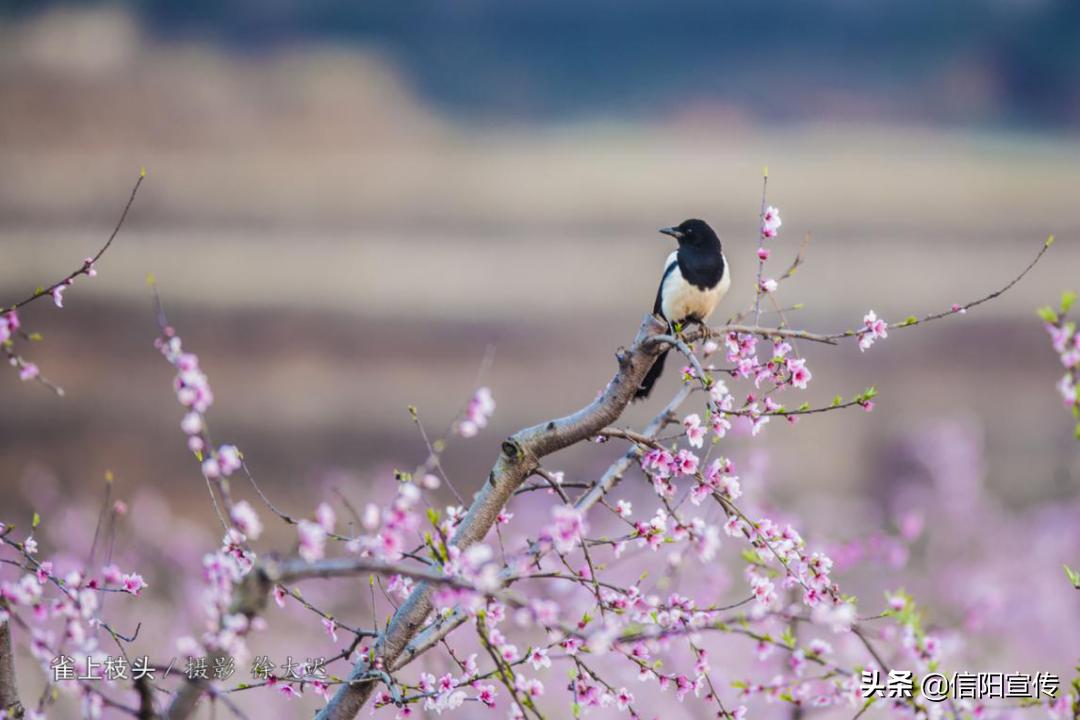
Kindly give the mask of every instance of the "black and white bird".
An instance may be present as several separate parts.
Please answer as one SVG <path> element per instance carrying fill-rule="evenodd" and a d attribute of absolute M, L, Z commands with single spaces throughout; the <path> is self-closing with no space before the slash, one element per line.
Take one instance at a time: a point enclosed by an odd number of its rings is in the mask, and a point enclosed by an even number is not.
<path fill-rule="evenodd" d="M 717 234 L 707 223 L 699 219 L 689 219 L 674 227 L 660 229 L 661 233 L 675 237 L 679 248 L 667 258 L 655 301 L 653 312 L 671 324 L 693 322 L 704 323 L 730 288 L 730 272 Z M 636 399 L 646 398 L 662 373 L 667 351 L 659 355 L 635 394 Z"/>

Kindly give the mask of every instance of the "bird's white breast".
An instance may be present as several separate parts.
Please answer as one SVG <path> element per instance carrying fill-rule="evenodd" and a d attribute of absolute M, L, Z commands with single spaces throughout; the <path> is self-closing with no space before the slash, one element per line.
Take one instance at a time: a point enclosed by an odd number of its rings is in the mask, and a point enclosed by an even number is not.
<path fill-rule="evenodd" d="M 661 296 L 663 314 L 669 321 L 678 322 L 693 316 L 705 322 L 730 288 L 730 276 L 725 257 L 725 269 L 720 281 L 712 288 L 704 290 L 686 281 L 677 264 L 664 280 Z M 665 267 L 676 261 L 677 253 L 673 252 L 669 257 Z"/>

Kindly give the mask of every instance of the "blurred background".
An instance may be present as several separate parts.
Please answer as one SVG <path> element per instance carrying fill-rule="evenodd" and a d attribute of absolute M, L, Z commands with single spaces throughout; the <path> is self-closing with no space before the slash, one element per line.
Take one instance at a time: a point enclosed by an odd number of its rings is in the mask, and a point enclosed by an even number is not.
<path fill-rule="evenodd" d="M 91 536 L 106 469 L 116 474 L 114 493 L 133 506 L 127 543 L 169 534 L 175 563 L 193 562 L 216 541 L 204 484 L 184 444 L 168 366 L 151 345 L 157 331 L 145 275 L 154 273 L 169 317 L 210 376 L 217 400 L 210 414 L 217 439 L 240 445 L 263 486 L 298 515 L 334 488 L 361 504 L 394 467 L 413 468 L 425 451 L 406 406 L 415 404 L 431 434 L 443 432 L 479 382 L 492 387 L 499 409 L 479 438 L 450 448 L 448 468 L 466 493 L 479 486 L 505 434 L 577 408 L 602 388 L 651 301 L 670 241 L 655 230 L 698 215 L 719 229 L 736 279 L 724 312 L 751 303 L 762 167 L 769 166 L 769 198 L 785 219 L 771 262 L 777 275 L 809 236 L 807 263 L 779 292 L 782 304 L 804 303 L 791 322 L 822 332 L 854 327 L 871 307 L 888 320 L 940 310 L 999 289 L 1028 263 L 1050 232 L 1059 239 L 1049 256 L 1008 294 L 961 317 L 894 334 L 871 350 L 803 348 L 815 376 L 806 395 L 815 405 L 877 385 L 876 411 L 827 414 L 793 426 L 773 422 L 760 439 L 734 438 L 726 448 L 772 504 L 844 544 L 918 514 L 928 529 L 909 546 L 908 587 L 931 586 L 959 543 L 986 561 L 937 599 L 936 621 L 956 625 L 977 616 L 996 636 L 983 660 L 999 671 L 1068 670 L 1079 636 L 1060 566 L 1078 562 L 1080 457 L 1055 386 L 1062 370 L 1033 311 L 1080 279 L 1080 4 L 1054 0 L 714 3 L 707 0 L 405 3 L 144 1 L 123 3 L 8 2 L 0 3 L 0 299 L 5 305 L 68 273 L 105 240 L 142 165 L 149 173 L 125 227 L 94 278 L 77 281 L 60 311 L 45 299 L 22 312 L 24 325 L 45 335 L 26 355 L 68 392 L 61 400 L 7 372 L 0 376 L 0 485 L 6 517 L 21 518 L 64 499 L 64 534 Z M 957 518 L 999 525 L 998 545 L 977 550 L 972 538 L 934 539 L 934 518 L 955 530 Z M 618 452 L 606 447 L 569 451 L 553 462 L 571 476 L 588 479 Z M 852 579 L 873 606 L 895 581 L 887 568 Z M 632 408 L 625 421 L 642 423 L 678 384 L 671 372 L 652 402 Z"/>

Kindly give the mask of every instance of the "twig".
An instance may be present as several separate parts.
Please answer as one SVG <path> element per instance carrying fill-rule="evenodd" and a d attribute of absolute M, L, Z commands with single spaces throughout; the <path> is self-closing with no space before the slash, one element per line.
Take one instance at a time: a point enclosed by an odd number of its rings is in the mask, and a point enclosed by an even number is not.
<path fill-rule="evenodd" d="M 763 179 L 759 220 L 761 227 L 759 227 L 759 242 L 758 246 L 759 254 L 759 260 L 757 274 L 757 281 L 755 289 L 755 325 L 760 324 L 761 311 L 760 308 L 760 302 L 763 291 L 762 284 L 764 261 L 760 254 L 760 250 L 763 248 L 765 237 L 763 224 L 766 210 L 767 184 L 768 182 L 768 170 L 765 166 L 763 169 Z"/>
<path fill-rule="evenodd" d="M 39 288 L 30 296 L 10 306 L 9 310 L 16 310 L 45 295 L 49 294 L 58 287 L 69 285 L 73 279 L 80 275 L 89 274 L 91 266 L 99 260 L 110 247 L 123 225 L 146 174 L 144 168 L 135 183 L 119 220 L 105 243 L 89 261 L 70 273 L 63 279 L 45 288 Z"/>
<path fill-rule="evenodd" d="M 691 343 L 699 339 L 724 337 L 729 333 L 750 334 L 765 337 L 778 337 L 788 339 L 799 339 L 833 345 L 846 338 L 856 338 L 868 332 L 867 327 L 831 333 L 812 333 L 808 331 L 763 327 L 757 324 L 750 326 L 738 324 L 728 324 L 717 328 L 699 327 L 682 334 L 682 340 L 687 343 Z M 966 312 L 967 310 L 999 297 L 1009 290 L 1029 273 L 1053 244 L 1055 238 L 1051 235 L 1041 246 L 1035 257 L 1020 273 L 1001 288 L 975 300 L 959 305 L 955 305 L 948 310 L 929 314 L 921 318 L 911 317 L 903 321 L 887 324 L 890 330 L 912 327 Z M 671 338 L 656 338 L 652 341 L 672 345 Z"/>

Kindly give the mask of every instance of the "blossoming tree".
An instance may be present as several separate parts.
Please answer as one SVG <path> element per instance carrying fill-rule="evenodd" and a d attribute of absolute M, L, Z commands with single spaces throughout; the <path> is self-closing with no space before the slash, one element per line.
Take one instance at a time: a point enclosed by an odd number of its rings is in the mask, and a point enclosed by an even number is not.
<path fill-rule="evenodd" d="M 678 716 L 742 718 L 783 709 L 792 719 L 812 710 L 847 718 L 882 709 L 905 717 L 987 717 L 1024 706 L 1059 719 L 1080 717 L 1076 684 L 1042 698 L 996 705 L 958 697 L 934 703 L 917 679 L 942 668 L 942 639 L 927 627 L 915 597 L 896 588 L 880 603 L 845 594 L 823 540 L 806 537 L 786 518 L 792 512 L 748 501 L 738 467 L 724 452 L 726 438 L 741 427 L 757 437 L 771 421 L 797 423 L 822 413 L 874 410 L 875 387 L 815 407 L 797 398 L 813 379 L 799 345 L 855 343 L 866 352 L 893 333 L 965 313 L 1013 287 L 1050 248 L 1052 237 L 1018 276 L 986 297 L 890 324 L 870 309 L 853 328 L 822 334 L 792 327 L 774 295 L 804 262 L 801 249 L 785 272 L 769 277 L 768 264 L 783 222 L 763 191 L 756 289 L 745 310 L 720 327 L 673 327 L 646 315 L 630 345 L 617 351 L 615 374 L 594 400 L 576 412 L 523 429 L 506 438 L 490 472 L 456 505 L 440 508 L 431 498 L 449 481 L 442 460 L 447 446 L 482 433 L 496 405 L 489 388 L 479 387 L 446 437 L 427 441 L 428 453 L 413 472 L 395 472 L 385 501 L 354 509 L 324 498 L 299 517 L 277 508 L 258 484 L 240 447 L 212 439 L 209 419 L 215 400 L 207 372 L 157 304 L 160 333 L 154 344 L 171 368 L 181 433 L 194 457 L 192 477 L 203 476 L 222 539 L 191 575 L 201 586 L 202 627 L 190 627 L 177 643 L 188 672 L 170 674 L 169 650 L 157 657 L 133 656 L 129 617 L 137 617 L 145 570 L 112 564 L 59 567 L 37 538 L 42 521 L 0 525 L 4 567 L 0 580 L 0 718 L 45 718 L 62 694 L 76 697 L 86 718 L 109 715 L 182 720 L 207 707 L 244 717 L 238 698 L 259 693 L 276 703 L 272 717 L 292 716 L 288 703 L 304 696 L 321 696 L 320 720 L 355 718 L 364 706 L 392 718 L 443 713 L 478 718 L 490 710 L 512 718 L 575 717 L 590 714 L 644 718 L 659 716 L 669 699 L 681 704 Z M 19 377 L 60 391 L 23 352 L 32 339 L 19 312 L 33 301 L 49 296 L 59 308 L 76 280 L 96 275 L 96 265 L 116 237 L 139 189 L 139 178 L 118 225 L 101 250 L 64 278 L 0 313 L 0 346 Z M 334 643 L 336 655 L 281 666 L 250 653 L 250 642 L 275 630 L 271 604 L 299 606 L 307 619 L 301 631 Z M 643 428 L 619 422 L 656 355 L 672 347 L 685 357 L 682 386 Z M 1075 413 L 1080 347 L 1075 325 L 1064 318 L 1073 299 L 1067 295 L 1060 311 L 1041 312 L 1068 373 L 1058 387 Z M 367 623 L 336 617 L 300 589 L 315 578 L 332 582 L 345 597 L 369 596 Z M 617 456 L 596 478 L 569 479 L 553 465 L 558 451 L 582 443 Z M 31 699 L 21 694 L 14 667 L 15 648 L 25 648 L 42 668 L 46 691 Z M 722 661 L 737 642 L 745 653 L 776 661 L 771 680 L 754 679 Z M 295 527 L 295 545 L 275 550 L 259 545 L 268 521 Z M 742 563 L 743 583 L 730 588 L 713 583 L 707 570 L 723 559 Z M 231 681 L 219 670 L 237 661 L 262 670 L 252 682 Z M 908 672 L 908 692 L 873 692 Z M 645 482 L 649 501 L 629 500 L 626 485 Z M 780 321 L 762 324 L 763 305 Z M 121 502 L 103 514 L 123 514 Z"/>

